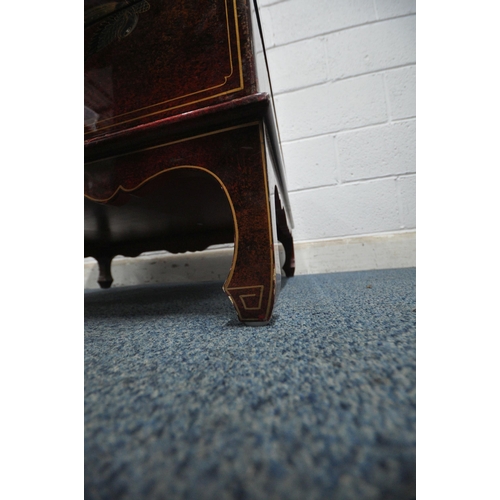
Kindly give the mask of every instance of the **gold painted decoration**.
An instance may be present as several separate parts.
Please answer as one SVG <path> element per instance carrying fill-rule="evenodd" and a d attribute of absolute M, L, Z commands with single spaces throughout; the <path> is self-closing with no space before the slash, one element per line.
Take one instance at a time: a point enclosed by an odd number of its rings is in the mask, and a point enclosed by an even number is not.
<path fill-rule="evenodd" d="M 108 46 L 116 40 L 120 40 L 130 35 L 137 25 L 139 18 L 138 14 L 148 11 L 151 5 L 145 0 L 135 1 L 129 0 L 125 0 L 121 2 L 109 2 L 92 8 L 85 12 L 85 28 L 97 22 L 100 22 L 92 38 L 89 49 L 85 55 L 85 59 Z"/>

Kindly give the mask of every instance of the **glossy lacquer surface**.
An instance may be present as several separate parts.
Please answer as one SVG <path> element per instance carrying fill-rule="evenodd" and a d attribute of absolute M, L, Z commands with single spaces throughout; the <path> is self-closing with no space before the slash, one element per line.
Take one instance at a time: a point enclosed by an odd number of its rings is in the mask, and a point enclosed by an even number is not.
<path fill-rule="evenodd" d="M 223 287 L 242 322 L 264 324 L 270 320 L 280 284 L 282 266 L 288 277 L 294 274 L 292 226 L 282 158 L 270 86 L 261 93 L 256 75 L 259 67 L 260 82 L 268 80 L 258 25 L 257 11 L 251 8 L 253 0 L 126 0 L 119 2 L 86 0 L 85 8 L 85 255 L 95 257 L 99 264 L 99 284 L 105 288 L 112 285 L 111 262 L 115 255 L 136 256 L 146 251 L 165 250 L 172 252 L 200 251 L 214 244 L 234 242 L 234 258 Z M 286 260 L 281 267 L 277 250 L 278 240 L 285 246 Z"/>
<path fill-rule="evenodd" d="M 98 0 L 85 0 L 85 134 L 87 138 L 151 121 L 252 93 L 256 90 L 252 64 L 252 53 L 246 3 L 239 0 L 128 0 L 113 2 Z"/>

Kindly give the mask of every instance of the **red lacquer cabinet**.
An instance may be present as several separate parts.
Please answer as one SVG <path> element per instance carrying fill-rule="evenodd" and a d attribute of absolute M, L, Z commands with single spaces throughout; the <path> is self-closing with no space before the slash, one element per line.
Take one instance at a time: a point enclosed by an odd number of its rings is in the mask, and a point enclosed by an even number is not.
<path fill-rule="evenodd" d="M 111 260 L 115 255 L 136 256 L 145 251 L 160 250 L 179 252 L 202 250 L 211 245 L 235 241 L 233 261 L 223 288 L 231 300 L 241 321 L 251 324 L 264 324 L 269 321 L 280 285 L 282 268 L 288 277 L 295 273 L 292 226 L 281 148 L 257 7 L 253 0 L 130 0 L 114 2 L 85 0 L 85 255 L 95 257 L 99 264 L 101 287 L 111 286 Z M 285 261 L 279 259 L 278 242 L 285 248 Z"/>

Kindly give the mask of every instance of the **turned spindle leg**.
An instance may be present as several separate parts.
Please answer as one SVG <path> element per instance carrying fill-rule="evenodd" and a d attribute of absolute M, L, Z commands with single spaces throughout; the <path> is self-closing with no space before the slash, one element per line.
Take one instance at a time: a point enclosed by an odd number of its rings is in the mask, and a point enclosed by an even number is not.
<path fill-rule="evenodd" d="M 101 288 L 110 288 L 113 281 L 111 271 L 111 267 L 112 257 L 107 255 L 102 257 L 102 255 L 96 258 L 99 268 L 99 272 L 98 283 Z"/>

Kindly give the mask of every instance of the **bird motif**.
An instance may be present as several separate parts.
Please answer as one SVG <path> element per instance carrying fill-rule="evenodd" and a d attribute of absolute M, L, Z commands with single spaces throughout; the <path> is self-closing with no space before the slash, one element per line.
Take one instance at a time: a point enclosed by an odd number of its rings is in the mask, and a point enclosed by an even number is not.
<path fill-rule="evenodd" d="M 120 40 L 128 36 L 135 29 L 139 18 L 138 14 L 148 11 L 151 5 L 145 0 L 133 1 L 135 0 L 125 0 L 118 2 L 108 2 L 92 8 L 85 12 L 85 18 L 84 23 L 86 28 L 92 26 L 96 23 L 100 23 L 97 27 L 92 37 L 85 55 L 85 59 L 108 46 L 116 40 Z"/>

